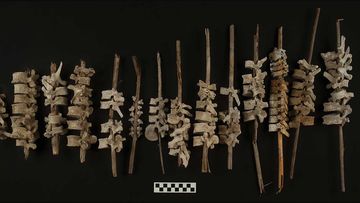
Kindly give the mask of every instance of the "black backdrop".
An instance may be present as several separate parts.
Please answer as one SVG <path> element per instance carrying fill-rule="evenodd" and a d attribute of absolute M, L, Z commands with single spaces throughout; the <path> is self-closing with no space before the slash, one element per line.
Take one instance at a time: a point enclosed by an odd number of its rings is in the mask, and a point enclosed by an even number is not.
<path fill-rule="evenodd" d="M 140 201 L 219 201 L 223 200 L 272 201 L 301 201 L 312 200 L 323 201 L 360 200 L 357 195 L 360 191 L 359 137 L 356 133 L 359 116 L 357 94 L 360 47 L 358 22 L 360 5 L 354 2 L 294 2 L 276 1 L 234 2 L 230 1 L 192 2 L 179 1 L 168 3 L 164 1 L 152 2 L 82 2 L 36 2 L 0 3 L 0 88 L 7 96 L 8 110 L 13 98 L 13 87 L 10 82 L 12 72 L 34 67 L 41 75 L 48 74 L 51 61 L 64 63 L 63 78 L 68 79 L 75 65 L 83 58 L 96 72 L 91 85 L 95 89 L 93 98 L 95 110 L 91 118 L 94 126 L 92 130 L 99 137 L 105 137 L 100 133 L 99 125 L 106 120 L 107 111 L 99 110 L 101 89 L 110 89 L 114 51 L 121 54 L 121 64 L 119 90 L 123 91 L 127 100 L 123 109 L 126 141 L 124 149 L 118 156 L 119 178 L 112 178 L 110 166 L 110 150 L 97 150 L 97 144 L 88 151 L 86 163 L 79 164 L 79 148 L 67 148 L 65 136 L 61 140 L 61 155 L 56 157 L 52 156 L 50 141 L 42 136 L 37 142 L 38 149 L 31 152 L 29 160 L 24 160 L 21 148 L 16 147 L 13 140 L 0 141 L 0 200 L 50 200 L 101 201 L 105 200 Z M 251 124 L 242 124 L 243 132 L 235 149 L 233 171 L 226 171 L 226 146 L 218 145 L 209 154 L 213 174 L 200 173 L 201 148 L 191 148 L 191 159 L 187 169 L 177 167 L 176 158 L 165 155 L 166 175 L 161 175 L 157 144 L 149 142 L 142 136 L 138 141 L 134 175 L 127 175 L 127 170 L 131 139 L 128 135 L 128 109 L 131 105 L 130 98 L 135 93 L 135 75 L 131 60 L 131 55 L 137 55 L 141 61 L 143 75 L 141 95 L 145 102 L 143 119 L 146 127 L 148 100 L 156 95 L 156 51 L 160 51 L 163 59 L 164 95 L 169 98 L 176 97 L 175 39 L 182 40 L 184 102 L 194 106 L 197 98 L 197 80 L 205 78 L 205 44 L 204 29 L 207 25 L 211 31 L 212 81 L 226 87 L 228 70 L 228 25 L 236 24 L 236 87 L 241 87 L 241 74 L 245 73 L 243 60 L 252 58 L 252 38 L 256 23 L 260 23 L 260 58 L 269 53 L 276 42 L 276 27 L 284 25 L 284 47 L 287 51 L 291 72 L 297 65 L 297 60 L 306 57 L 314 12 L 317 5 L 322 8 L 314 53 L 313 63 L 325 68 L 319 54 L 336 48 L 335 20 L 340 17 L 346 19 L 342 23 L 342 32 L 351 46 L 354 59 L 353 79 L 349 89 L 357 95 L 351 102 L 354 111 L 350 117 L 352 122 L 344 127 L 346 149 L 345 154 L 347 193 L 339 193 L 338 150 L 337 127 L 321 125 L 322 104 L 330 96 L 325 87 L 327 82 L 320 73 L 316 80 L 316 125 L 312 127 L 303 127 L 301 131 L 295 180 L 289 181 L 288 175 L 290 152 L 293 137 L 285 141 L 285 155 L 286 173 L 285 188 L 281 194 L 275 195 L 277 166 L 276 141 L 275 135 L 267 132 L 267 119 L 261 127 L 259 146 L 265 183 L 267 192 L 259 197 L 251 145 Z M 197 194 L 156 194 L 152 193 L 153 181 L 197 181 Z M 44 99 L 41 95 L 39 115 L 40 134 L 44 132 L 44 116 L 47 111 L 42 104 Z M 220 95 L 217 99 L 220 110 L 225 108 L 225 97 Z M 269 71 L 267 62 L 265 68 Z"/>

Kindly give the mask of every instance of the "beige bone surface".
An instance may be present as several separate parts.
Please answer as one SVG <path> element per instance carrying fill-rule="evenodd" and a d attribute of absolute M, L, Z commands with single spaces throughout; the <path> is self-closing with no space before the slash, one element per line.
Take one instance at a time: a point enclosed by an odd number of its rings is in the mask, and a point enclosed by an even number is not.
<path fill-rule="evenodd" d="M 95 74 L 95 70 L 91 68 L 87 68 L 85 62 L 81 60 L 80 66 L 75 66 L 74 73 L 70 77 L 75 83 L 71 85 L 68 85 L 68 89 L 73 90 L 73 96 L 71 100 L 71 104 L 68 108 L 68 114 L 69 120 L 67 121 L 68 125 L 68 129 L 75 130 L 79 131 L 79 135 L 67 135 L 67 146 L 72 147 L 80 147 L 80 162 L 83 163 L 85 162 L 86 152 L 90 147 L 93 144 L 97 142 L 96 136 L 92 135 L 90 130 L 91 124 L 88 120 L 89 117 L 92 113 L 92 103 L 90 100 L 92 89 L 89 88 L 91 77 Z"/>
<path fill-rule="evenodd" d="M 28 158 L 30 149 L 36 149 L 36 145 L 35 142 L 38 138 L 38 122 L 35 117 L 36 113 L 38 109 L 36 99 L 38 95 L 38 90 L 37 81 L 39 77 L 33 69 L 23 72 L 17 72 L 13 73 L 12 83 L 14 84 L 14 104 L 12 104 L 12 110 L 13 112 L 11 117 L 12 125 L 12 134 L 7 136 L 16 139 L 16 146 L 22 146 L 24 149 L 25 160 Z"/>

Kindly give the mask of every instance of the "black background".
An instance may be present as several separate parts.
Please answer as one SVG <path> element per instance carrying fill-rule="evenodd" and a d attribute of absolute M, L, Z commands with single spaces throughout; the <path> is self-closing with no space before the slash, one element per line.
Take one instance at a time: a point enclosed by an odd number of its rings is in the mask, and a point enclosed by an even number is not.
<path fill-rule="evenodd" d="M 0 142 L 0 200 L 32 200 L 36 201 L 53 200 L 98 201 L 108 200 L 137 201 L 240 201 L 302 201 L 313 200 L 322 201 L 359 200 L 360 185 L 359 142 L 358 127 L 359 114 L 358 110 L 359 62 L 360 51 L 359 4 L 354 2 L 298 2 L 273 1 L 237 2 L 229 1 L 193 2 L 177 1 L 170 3 L 163 1 L 151 2 L 80 2 L 0 3 L 0 88 L 7 96 L 8 110 L 13 99 L 13 87 L 10 82 L 12 72 L 35 68 L 41 75 L 48 74 L 51 61 L 64 63 L 63 78 L 67 80 L 80 58 L 97 71 L 91 83 L 94 90 L 93 98 L 95 111 L 92 116 L 94 134 L 101 138 L 99 125 L 107 119 L 107 112 L 99 109 L 101 90 L 111 88 L 112 69 L 114 52 L 120 53 L 121 61 L 119 90 L 123 91 L 126 98 L 123 121 L 125 128 L 123 135 L 127 138 L 124 149 L 118 156 L 119 178 L 113 178 L 111 174 L 109 150 L 97 150 L 97 143 L 87 153 L 86 163 L 80 165 L 78 148 L 66 148 L 66 137 L 61 138 L 61 156 L 52 157 L 50 141 L 42 136 L 37 141 L 38 149 L 31 152 L 29 160 L 24 161 L 22 149 L 15 146 L 13 139 Z M 327 83 L 320 72 L 315 82 L 316 106 L 316 126 L 302 127 L 296 169 L 295 180 L 289 181 L 288 174 L 292 138 L 285 140 L 285 190 L 276 196 L 277 165 L 276 136 L 267 132 L 267 120 L 260 126 L 259 147 L 265 184 L 270 183 L 266 188 L 267 192 L 259 197 L 251 145 L 251 123 L 242 123 L 243 132 L 235 149 L 233 171 L 226 171 L 226 146 L 218 145 L 209 153 L 212 174 L 201 174 L 201 148 L 190 147 L 191 159 L 187 169 L 177 167 L 176 157 L 165 155 L 166 175 L 161 175 L 157 144 L 149 142 L 143 137 L 139 138 L 136 155 L 134 175 L 127 175 L 131 139 L 128 135 L 128 109 L 131 104 L 131 96 L 135 94 L 135 75 L 131 59 L 131 55 L 137 55 L 141 61 L 143 75 L 141 95 L 145 102 L 143 119 L 146 127 L 149 98 L 156 96 L 156 51 L 160 51 L 163 59 L 164 95 L 169 98 L 176 97 L 175 39 L 182 40 L 183 73 L 183 97 L 185 103 L 195 106 L 198 88 L 195 83 L 205 77 L 205 43 L 204 28 L 209 27 L 211 32 L 212 80 L 218 87 L 227 85 L 228 71 L 228 25 L 236 24 L 236 87 L 241 87 L 241 75 L 245 73 L 244 60 L 252 58 L 252 36 L 255 31 L 256 22 L 260 24 L 260 57 L 265 57 L 276 43 L 276 30 L 279 25 L 284 25 L 284 47 L 287 51 L 291 72 L 297 65 L 297 60 L 306 57 L 314 13 L 317 6 L 322 7 L 314 52 L 313 63 L 325 68 L 319 53 L 336 49 L 335 20 L 343 17 L 342 30 L 352 48 L 354 76 L 349 88 L 356 96 L 350 103 L 354 109 L 350 117 L 352 122 L 344 127 L 346 149 L 345 154 L 347 193 L 339 193 L 338 150 L 337 127 L 321 125 L 322 105 L 330 95 L 325 87 Z M 153 181 L 197 181 L 197 194 L 153 194 Z M 42 105 L 44 99 L 41 95 L 39 115 L 40 135 L 44 132 L 44 116 L 49 110 Z M 216 99 L 219 104 L 219 110 L 226 108 L 226 96 L 219 95 Z M 264 67 L 269 72 L 268 61 Z M 163 152 L 167 153 L 166 144 Z"/>

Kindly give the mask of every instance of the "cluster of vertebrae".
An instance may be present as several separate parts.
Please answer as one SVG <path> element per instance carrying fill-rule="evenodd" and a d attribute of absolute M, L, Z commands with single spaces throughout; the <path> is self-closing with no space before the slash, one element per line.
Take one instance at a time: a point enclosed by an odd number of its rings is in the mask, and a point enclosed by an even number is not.
<path fill-rule="evenodd" d="M 226 144 L 230 147 L 235 147 L 235 145 L 240 142 L 239 141 L 237 137 L 241 134 L 240 119 L 240 112 L 236 106 L 234 107 L 230 107 L 227 111 L 219 112 L 219 118 L 225 125 L 219 125 L 218 133 L 220 138 L 220 142 Z M 229 93 L 232 97 L 236 98 L 237 104 L 240 105 L 240 102 L 237 95 L 237 91 L 233 88 L 225 88 L 221 87 L 220 92 L 220 94 L 225 95 L 229 95 Z"/>
<path fill-rule="evenodd" d="M 196 109 L 195 119 L 198 123 L 194 123 L 194 128 L 193 133 L 197 135 L 193 137 L 193 146 L 201 146 L 203 145 L 206 152 L 203 152 L 203 158 L 205 162 L 207 162 L 207 151 L 209 148 L 212 149 L 219 143 L 219 137 L 215 134 L 217 118 L 217 113 L 215 107 L 218 105 L 212 101 L 215 99 L 216 84 L 208 84 L 199 79 L 198 85 L 199 87 L 199 91 L 198 93 L 199 99 L 196 103 Z M 209 172 L 208 163 L 203 163 L 203 168 L 202 168 L 204 172 Z"/>
<path fill-rule="evenodd" d="M 220 87 L 220 94 L 228 96 L 228 107 L 226 111 L 219 112 L 219 119 L 224 123 L 218 126 L 218 132 L 220 139 L 220 143 L 228 145 L 228 169 L 232 171 L 232 160 L 233 154 L 232 156 L 233 149 L 237 143 L 239 143 L 238 137 L 241 133 L 240 120 L 240 112 L 237 107 L 240 106 L 240 100 L 238 96 L 238 90 L 234 88 L 234 29 L 234 25 L 231 25 L 230 27 L 229 59 L 229 83 L 228 87 Z M 234 99 L 236 103 L 236 106 L 234 106 Z"/>
<path fill-rule="evenodd" d="M 109 133 L 109 136 L 107 138 L 103 138 L 99 139 L 99 149 L 109 148 L 109 147 L 117 152 L 121 151 L 123 147 L 123 141 L 125 141 L 125 138 L 120 134 L 123 130 L 123 125 L 121 121 L 113 118 L 109 118 L 107 122 L 101 124 L 101 133 Z M 102 91 L 102 93 L 100 109 L 112 109 L 112 111 L 116 112 L 121 119 L 123 116 L 122 111 L 121 113 L 120 107 L 124 105 L 125 98 L 123 97 L 123 93 L 113 89 L 109 90 L 106 90 Z"/>
<path fill-rule="evenodd" d="M 164 137 L 169 128 L 167 121 L 165 110 L 165 106 L 168 101 L 168 99 L 160 97 L 156 98 L 152 98 L 150 99 L 149 112 L 149 125 L 147 126 L 145 134 L 147 139 L 151 141 L 155 141 Z"/>
<path fill-rule="evenodd" d="M 41 81 L 43 86 L 42 88 L 45 98 L 45 106 L 50 106 L 50 114 L 45 118 L 46 124 L 46 128 L 44 136 L 52 139 L 53 154 L 59 154 L 59 136 L 67 134 L 67 130 L 64 126 L 66 120 L 58 110 L 57 106 L 67 106 L 68 102 L 67 100 L 68 90 L 66 86 L 66 82 L 61 79 L 60 75 L 62 68 L 62 62 L 56 71 L 56 64 L 52 63 L 50 68 L 52 74 L 43 76 Z"/>
<path fill-rule="evenodd" d="M 187 148 L 187 143 L 189 139 L 189 130 L 191 126 L 189 117 L 193 116 L 188 112 L 192 109 L 191 106 L 185 104 L 180 102 L 178 98 L 174 98 L 176 99 L 171 100 L 171 109 L 167 119 L 169 126 L 170 132 L 170 137 L 173 138 L 168 144 L 168 148 L 170 149 L 169 154 L 173 156 L 178 156 L 178 158 L 181 162 L 179 163 L 186 167 L 187 167 L 190 157 L 190 152 Z"/>
<path fill-rule="evenodd" d="M 270 67 L 271 73 L 273 78 L 271 82 L 270 98 L 269 107 L 270 105 L 269 114 L 270 114 L 269 119 L 269 132 L 279 132 L 283 135 L 289 137 L 288 131 L 289 127 L 287 123 L 288 121 L 288 99 L 287 94 L 288 92 L 287 83 L 284 78 L 288 73 L 288 65 L 286 61 L 287 57 L 284 49 L 278 48 L 274 48 L 273 52 L 269 54 L 270 62 Z"/>
<path fill-rule="evenodd" d="M 92 101 L 90 101 L 92 94 L 92 89 L 89 87 L 90 85 L 91 78 L 95 73 L 94 69 L 90 68 L 86 68 L 86 65 L 84 61 L 81 61 L 81 65 L 74 68 L 74 74 L 71 74 L 70 79 L 74 80 L 74 85 L 69 85 L 68 88 L 74 92 L 74 94 L 71 100 L 71 106 L 68 107 L 68 117 L 70 118 L 67 122 L 69 130 L 73 130 L 80 131 L 79 135 L 67 135 L 68 141 L 67 145 L 71 147 L 80 147 L 80 159 L 81 163 L 85 162 L 86 151 L 91 147 L 91 144 L 97 143 L 97 137 L 91 134 L 90 128 L 91 124 L 88 120 L 93 111 L 92 105 Z"/>
<path fill-rule="evenodd" d="M 320 73 L 320 68 L 316 65 L 309 64 L 305 59 L 298 60 L 299 68 L 295 69 L 292 76 L 294 80 L 292 83 L 292 88 L 289 100 L 289 105 L 294 107 L 293 108 L 289 115 L 290 117 L 289 128 L 297 128 L 301 125 L 310 126 L 314 125 L 314 116 L 309 116 L 310 112 L 315 112 L 314 100 L 315 102 L 316 97 L 313 91 L 314 87 L 314 81 L 316 74 Z"/>
<path fill-rule="evenodd" d="M 326 70 L 324 73 L 324 77 L 328 79 L 330 83 L 325 87 L 333 89 L 330 97 L 328 102 L 324 103 L 324 111 L 329 113 L 323 116 L 323 123 L 326 125 L 343 125 L 347 122 L 349 122 L 349 118 L 347 117 L 352 111 L 351 107 L 347 104 L 352 97 L 354 97 L 354 92 L 348 92 L 346 89 L 350 80 L 352 79 L 352 75 L 347 72 L 352 70 L 351 61 L 352 63 L 352 56 L 350 53 L 350 48 L 348 47 L 345 52 L 345 37 L 341 35 L 341 41 L 340 46 L 337 47 L 337 52 L 332 52 L 322 53 L 321 55 L 325 62 Z"/>
<path fill-rule="evenodd" d="M 244 113 L 243 111 L 244 122 L 252 121 L 258 119 L 261 124 L 268 115 L 264 109 L 268 107 L 268 102 L 264 102 L 263 100 L 265 96 L 265 89 L 264 80 L 268 72 L 260 70 L 262 66 L 267 59 L 266 57 L 256 62 L 252 61 L 254 60 L 249 60 L 245 61 L 245 68 L 252 70 L 252 74 L 246 74 L 242 76 L 243 80 L 243 96 L 250 98 L 244 101 Z"/>
<path fill-rule="evenodd" d="M 13 73 L 13 77 L 12 82 L 14 85 L 14 102 L 12 105 L 12 114 L 11 118 L 12 126 L 12 133 L 9 137 L 16 139 L 16 146 L 22 146 L 24 149 L 25 159 L 28 159 L 30 149 L 36 149 L 36 144 L 34 143 L 38 138 L 38 122 L 36 119 L 35 115 L 38 109 L 36 98 L 38 95 L 38 87 L 36 82 L 39 77 L 35 72 L 35 70 L 29 70 L 24 72 L 17 72 Z"/>
<path fill-rule="evenodd" d="M 141 124 L 142 126 L 143 122 L 140 118 L 140 117 L 143 113 L 142 109 L 142 105 L 144 104 L 142 99 L 138 99 L 134 96 L 132 97 L 133 103 L 129 110 L 130 112 L 130 118 L 129 120 L 131 124 L 130 133 L 130 135 L 131 137 L 136 136 L 137 138 L 141 136 L 142 129 Z"/>
<path fill-rule="evenodd" d="M 4 120 L 7 119 L 9 116 L 6 111 L 6 105 L 4 100 L 5 98 L 5 94 L 0 94 L 0 140 L 6 139 L 8 136 L 12 136 L 7 132 L 8 128 L 6 121 Z"/>

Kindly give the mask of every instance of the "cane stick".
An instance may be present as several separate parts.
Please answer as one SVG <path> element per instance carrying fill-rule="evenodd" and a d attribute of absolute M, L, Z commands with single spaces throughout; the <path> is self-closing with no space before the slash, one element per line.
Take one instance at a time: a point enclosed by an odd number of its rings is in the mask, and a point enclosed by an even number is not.
<path fill-rule="evenodd" d="M 254 122 L 254 128 L 252 140 L 252 144 L 254 153 L 254 157 L 255 161 L 257 175 L 259 190 L 260 194 L 262 194 L 265 190 L 264 191 L 264 186 L 262 174 L 261 166 L 258 148 L 257 142 L 258 126 L 258 118 L 255 118 L 253 122 Z M 259 57 L 259 26 L 257 23 L 256 33 L 254 36 L 254 63 L 258 63 Z M 253 76 L 255 76 L 255 73 L 253 73 Z"/>
<path fill-rule="evenodd" d="M 315 42 L 316 34 L 318 23 L 320 12 L 320 8 L 316 8 L 316 13 L 313 25 L 312 30 L 310 45 L 307 60 L 310 65 L 311 64 L 314 46 Z M 300 133 L 301 124 L 300 122 L 296 129 L 294 141 L 292 152 L 291 162 L 290 175 L 290 179 L 293 179 L 294 175 L 295 165 L 297 153 L 297 149 Z"/>
<path fill-rule="evenodd" d="M 141 75 L 141 69 L 136 56 L 133 56 L 132 59 L 134 67 L 136 74 L 136 94 L 134 102 L 134 114 L 133 127 L 132 144 L 129 163 L 128 173 L 131 174 L 133 173 L 134 163 L 136 147 L 137 139 L 139 135 L 138 134 L 138 130 L 139 125 L 138 121 L 139 117 L 138 111 L 139 113 L 139 108 L 138 108 L 140 99 L 140 95 Z"/>

